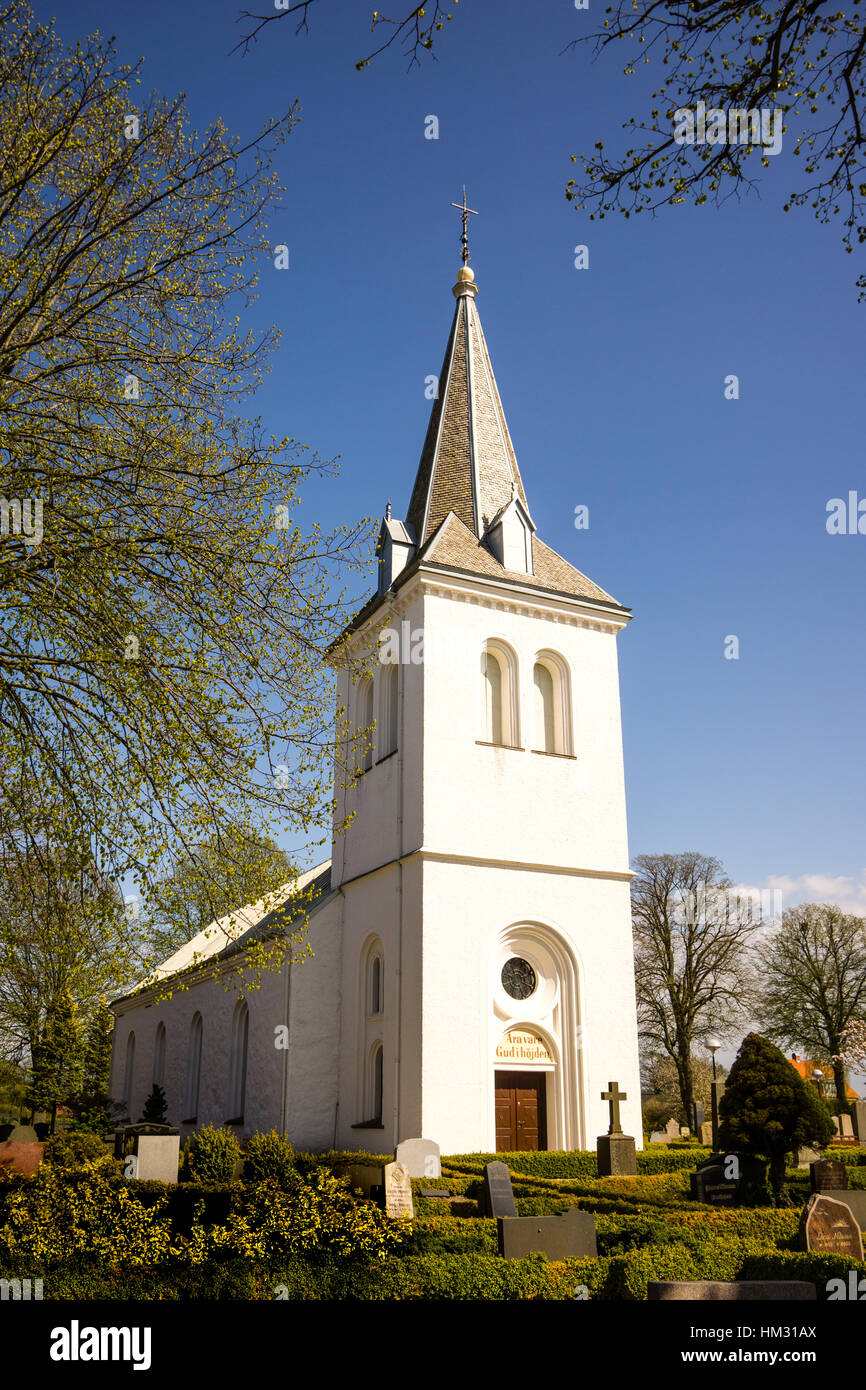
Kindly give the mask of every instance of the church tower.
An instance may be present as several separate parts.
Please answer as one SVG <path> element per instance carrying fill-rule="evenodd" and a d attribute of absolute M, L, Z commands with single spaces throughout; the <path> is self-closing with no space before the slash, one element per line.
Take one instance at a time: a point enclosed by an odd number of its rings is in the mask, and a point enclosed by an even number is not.
<path fill-rule="evenodd" d="M 474 273 L 464 262 L 453 288 L 456 303 L 443 366 L 405 521 L 386 513 L 378 542 L 378 589 L 345 632 L 335 652 L 341 703 L 356 734 L 335 780 L 336 822 L 350 824 L 334 836 L 330 890 L 339 896 L 340 1036 L 334 1135 L 338 1147 L 384 1152 L 417 1134 L 436 1140 L 444 1153 L 541 1148 L 591 1148 L 608 1127 L 608 1109 L 600 1094 L 614 1080 L 626 1094 L 622 1127 L 641 1141 L 640 1098 L 616 638 L 631 613 L 540 540 L 507 426 L 478 313 Z"/>

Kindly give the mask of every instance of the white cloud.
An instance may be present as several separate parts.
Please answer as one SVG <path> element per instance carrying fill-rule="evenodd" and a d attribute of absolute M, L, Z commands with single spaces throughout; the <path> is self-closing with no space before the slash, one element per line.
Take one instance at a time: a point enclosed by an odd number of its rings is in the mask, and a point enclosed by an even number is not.
<path fill-rule="evenodd" d="M 817 873 L 801 875 L 797 877 L 785 875 L 769 875 L 761 886 L 762 890 L 777 889 L 782 893 L 782 908 L 786 909 L 804 902 L 829 902 L 835 904 L 844 912 L 866 917 L 866 869 L 862 869 L 858 877 L 848 876 L 836 876 Z M 736 885 L 736 892 L 755 895 L 760 890 L 754 886 Z"/>

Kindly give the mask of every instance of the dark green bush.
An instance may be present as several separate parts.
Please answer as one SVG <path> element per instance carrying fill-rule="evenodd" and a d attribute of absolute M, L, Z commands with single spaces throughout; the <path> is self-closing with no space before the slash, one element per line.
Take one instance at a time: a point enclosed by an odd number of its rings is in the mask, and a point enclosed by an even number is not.
<path fill-rule="evenodd" d="M 272 1179 L 283 1183 L 296 1172 L 294 1150 L 286 1136 L 275 1129 L 267 1133 L 256 1133 L 249 1140 L 244 1153 L 243 1180 L 255 1182 Z"/>
<path fill-rule="evenodd" d="M 185 1146 L 184 1176 L 197 1183 L 229 1183 L 233 1181 L 236 1167 L 241 1154 L 240 1146 L 234 1133 L 226 1128 L 218 1128 L 208 1125 L 197 1131 Z"/>
<path fill-rule="evenodd" d="M 113 1161 L 113 1153 L 98 1135 L 84 1131 L 73 1131 L 67 1130 L 55 1133 L 46 1140 L 43 1152 L 43 1163 L 54 1167 L 73 1170 L 78 1169 L 94 1162 L 100 1162 L 107 1159 Z"/>

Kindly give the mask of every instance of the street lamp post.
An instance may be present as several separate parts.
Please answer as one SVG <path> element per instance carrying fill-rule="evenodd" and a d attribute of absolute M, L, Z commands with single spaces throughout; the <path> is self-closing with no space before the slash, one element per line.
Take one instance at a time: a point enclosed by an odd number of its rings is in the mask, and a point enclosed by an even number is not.
<path fill-rule="evenodd" d="M 713 1078 L 711 1085 L 711 1109 L 712 1143 L 714 1152 L 718 1150 L 719 1144 L 718 1135 L 719 1131 L 718 1104 L 721 1092 L 724 1088 L 724 1083 L 717 1082 L 715 1056 L 716 1052 L 721 1046 L 721 1040 L 714 1035 L 706 1039 L 706 1044 L 712 1056 Z"/>

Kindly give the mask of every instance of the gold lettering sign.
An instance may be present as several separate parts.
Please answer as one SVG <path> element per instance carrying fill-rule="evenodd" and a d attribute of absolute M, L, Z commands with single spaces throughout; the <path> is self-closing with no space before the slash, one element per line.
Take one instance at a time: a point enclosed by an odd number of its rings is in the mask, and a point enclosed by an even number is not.
<path fill-rule="evenodd" d="M 553 1058 L 544 1040 L 532 1031 L 513 1029 L 502 1038 L 496 1050 L 496 1060 L 527 1062 L 553 1062 Z"/>

